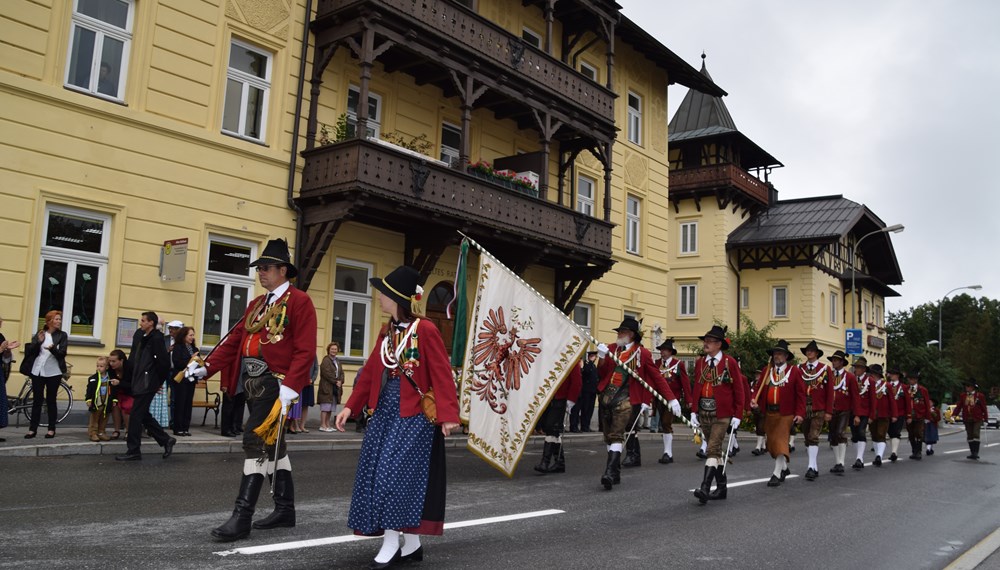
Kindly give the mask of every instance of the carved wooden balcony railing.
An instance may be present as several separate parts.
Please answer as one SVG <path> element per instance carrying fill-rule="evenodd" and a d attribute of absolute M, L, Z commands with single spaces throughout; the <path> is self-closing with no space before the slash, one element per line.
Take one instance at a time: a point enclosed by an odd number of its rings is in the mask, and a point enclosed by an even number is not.
<path fill-rule="evenodd" d="M 764 205 L 768 204 L 769 189 L 767 185 L 759 179 L 732 163 L 681 169 L 671 171 L 669 175 L 669 193 L 681 195 L 720 189 L 736 189 Z"/>

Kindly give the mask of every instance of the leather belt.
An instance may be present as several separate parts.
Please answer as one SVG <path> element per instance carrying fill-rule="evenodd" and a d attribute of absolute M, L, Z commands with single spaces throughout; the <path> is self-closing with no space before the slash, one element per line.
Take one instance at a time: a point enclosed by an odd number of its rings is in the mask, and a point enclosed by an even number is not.
<path fill-rule="evenodd" d="M 242 361 L 242 366 L 248 377 L 253 378 L 257 378 L 265 375 L 270 372 L 268 365 L 264 360 L 250 357 L 245 357 Z"/>
<path fill-rule="evenodd" d="M 717 402 L 715 398 L 708 398 L 702 397 L 699 401 L 699 406 L 700 410 L 709 412 L 717 410 Z"/>

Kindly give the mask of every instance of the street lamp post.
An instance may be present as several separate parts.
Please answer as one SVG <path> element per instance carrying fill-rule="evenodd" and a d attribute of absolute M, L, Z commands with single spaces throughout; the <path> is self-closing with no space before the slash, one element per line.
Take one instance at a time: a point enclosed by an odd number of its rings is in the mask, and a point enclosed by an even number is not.
<path fill-rule="evenodd" d="M 895 224 L 895 225 L 879 229 L 864 235 L 855 243 L 850 260 L 852 273 L 851 288 L 851 298 L 852 328 L 856 328 L 857 322 L 857 313 L 855 305 L 856 290 L 855 285 L 855 277 L 856 273 L 855 258 L 860 250 L 860 245 L 864 239 L 873 235 L 884 233 L 898 233 L 904 230 L 903 224 Z"/>
<path fill-rule="evenodd" d="M 939 327 L 937 345 L 939 349 L 939 353 L 942 349 L 943 340 L 942 333 L 942 315 L 943 303 L 950 294 L 956 291 L 967 289 L 974 290 L 982 290 L 982 285 L 972 285 L 970 286 L 964 286 L 953 289 L 944 295 L 939 303 Z"/>

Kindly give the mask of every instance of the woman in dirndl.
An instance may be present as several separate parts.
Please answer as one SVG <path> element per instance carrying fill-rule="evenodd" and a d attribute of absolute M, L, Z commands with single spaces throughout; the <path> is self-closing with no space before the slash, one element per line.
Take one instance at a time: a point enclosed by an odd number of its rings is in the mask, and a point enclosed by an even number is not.
<path fill-rule="evenodd" d="M 439 331 L 433 323 L 417 314 L 416 307 L 421 298 L 420 275 L 415 269 L 402 265 L 384 278 L 371 278 L 371 284 L 379 293 L 380 307 L 390 318 L 364 368 L 345 407 L 336 417 L 336 429 L 342 432 L 348 419 L 367 404 L 374 412 L 368 422 L 360 455 L 347 525 L 360 536 L 383 536 L 382 546 L 369 568 L 387 568 L 401 562 L 421 561 L 424 555 L 419 535 L 439 535 L 443 534 L 446 484 L 445 473 L 444 438 L 459 427 L 457 392 L 449 360 Z M 432 393 L 436 401 L 436 417 L 427 418 L 421 399 Z"/>

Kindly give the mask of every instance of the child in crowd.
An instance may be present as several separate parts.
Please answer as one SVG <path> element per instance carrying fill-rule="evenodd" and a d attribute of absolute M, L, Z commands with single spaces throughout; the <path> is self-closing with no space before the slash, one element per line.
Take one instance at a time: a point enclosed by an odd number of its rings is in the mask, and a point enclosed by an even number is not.
<path fill-rule="evenodd" d="M 938 424 L 940 421 L 940 410 L 933 400 L 930 401 L 932 421 L 926 421 L 924 441 L 926 445 L 926 453 L 929 457 L 934 454 L 933 445 L 938 443 L 939 435 Z"/>
<path fill-rule="evenodd" d="M 108 370 L 108 358 L 103 356 L 97 359 L 96 368 L 96 373 L 88 378 L 85 400 L 90 414 L 88 429 L 90 441 L 94 442 L 110 440 L 106 432 L 107 417 L 111 414 L 113 407 L 117 405 L 117 388 L 112 386 Z"/>

